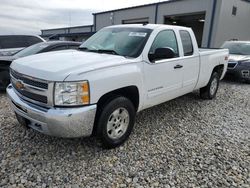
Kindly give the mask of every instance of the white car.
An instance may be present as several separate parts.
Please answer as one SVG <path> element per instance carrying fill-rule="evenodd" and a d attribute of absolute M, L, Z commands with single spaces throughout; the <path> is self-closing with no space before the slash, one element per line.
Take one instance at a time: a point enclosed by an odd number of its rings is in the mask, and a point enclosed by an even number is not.
<path fill-rule="evenodd" d="M 111 148 L 121 145 L 129 136 L 133 127 L 136 113 L 148 108 L 189 93 L 200 88 L 201 97 L 205 99 L 213 99 L 216 95 L 220 79 L 222 79 L 227 69 L 227 62 L 229 53 L 227 49 L 216 50 L 206 49 L 199 50 L 193 31 L 189 28 L 165 25 L 121 25 L 104 28 L 98 32 L 81 45 L 79 51 L 72 50 L 57 52 L 51 52 L 27 57 L 16 60 L 11 64 L 11 83 L 6 90 L 19 122 L 45 134 L 62 137 L 78 137 L 96 135 L 101 139 L 103 146 Z"/>

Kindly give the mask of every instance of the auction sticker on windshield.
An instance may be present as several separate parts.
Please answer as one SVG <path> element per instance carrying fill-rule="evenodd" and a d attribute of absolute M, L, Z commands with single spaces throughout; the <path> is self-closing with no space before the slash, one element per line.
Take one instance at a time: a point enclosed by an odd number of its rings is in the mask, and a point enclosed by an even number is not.
<path fill-rule="evenodd" d="M 147 35 L 147 33 L 139 32 L 130 32 L 129 35 L 130 36 L 142 37 L 146 37 Z"/>

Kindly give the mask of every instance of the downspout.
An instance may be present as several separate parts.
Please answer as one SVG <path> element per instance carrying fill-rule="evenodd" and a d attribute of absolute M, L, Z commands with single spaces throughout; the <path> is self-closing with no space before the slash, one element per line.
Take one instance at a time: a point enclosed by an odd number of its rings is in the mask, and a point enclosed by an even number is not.
<path fill-rule="evenodd" d="M 155 9 L 155 22 L 153 23 L 157 24 L 158 13 L 158 9 L 159 5 L 157 2 Z"/>
<path fill-rule="evenodd" d="M 216 11 L 217 0 L 213 0 L 213 4 L 212 13 L 210 26 L 209 30 L 208 43 L 207 47 L 210 48 L 211 46 L 212 34 L 214 26 L 215 13 Z"/>
<path fill-rule="evenodd" d="M 94 32 L 96 32 L 96 14 L 93 14 L 94 18 Z"/>

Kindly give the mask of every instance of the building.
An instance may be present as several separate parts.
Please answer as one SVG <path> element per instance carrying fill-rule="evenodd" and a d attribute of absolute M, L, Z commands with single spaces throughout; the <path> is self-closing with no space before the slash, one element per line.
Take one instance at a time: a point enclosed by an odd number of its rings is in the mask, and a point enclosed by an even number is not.
<path fill-rule="evenodd" d="M 41 35 L 44 39 L 49 40 L 47 39 L 54 40 L 63 40 L 76 41 L 80 42 L 84 41 L 92 35 L 93 35 L 94 31 L 93 30 L 93 25 L 87 25 L 85 26 L 79 26 L 73 27 L 59 28 L 42 30 L 41 29 L 42 35 Z"/>
<path fill-rule="evenodd" d="M 140 23 L 144 24 L 149 23 L 178 25 L 190 27 L 193 29 L 200 47 L 220 47 L 225 40 L 250 40 L 250 0 L 169 0 L 167 1 L 144 5 L 95 13 L 93 13 L 94 23 L 89 33 L 90 34 L 95 32 L 106 26 L 121 24 L 131 24 Z M 42 30 L 42 37 L 45 31 L 49 33 L 54 30 Z M 82 26 L 86 28 L 91 26 Z"/>

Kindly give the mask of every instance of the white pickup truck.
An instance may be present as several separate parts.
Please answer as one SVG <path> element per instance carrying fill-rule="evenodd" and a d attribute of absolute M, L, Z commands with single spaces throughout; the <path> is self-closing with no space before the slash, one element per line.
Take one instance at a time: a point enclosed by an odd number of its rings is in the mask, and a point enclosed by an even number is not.
<path fill-rule="evenodd" d="M 102 29 L 81 45 L 79 50 L 70 50 L 58 52 L 53 52 L 21 58 L 13 62 L 10 69 L 11 83 L 6 90 L 19 122 L 45 134 L 62 137 L 78 137 L 96 135 L 101 139 L 103 146 L 111 148 L 122 144 L 129 136 L 134 125 L 136 112 L 184 95 L 195 90 L 200 89 L 201 98 L 210 99 L 214 98 L 218 90 L 219 82 L 223 77 L 227 69 L 227 61 L 229 53 L 227 49 L 215 50 L 207 49 L 199 50 L 193 31 L 189 28 L 165 25 L 123 25 L 113 26 Z"/>

